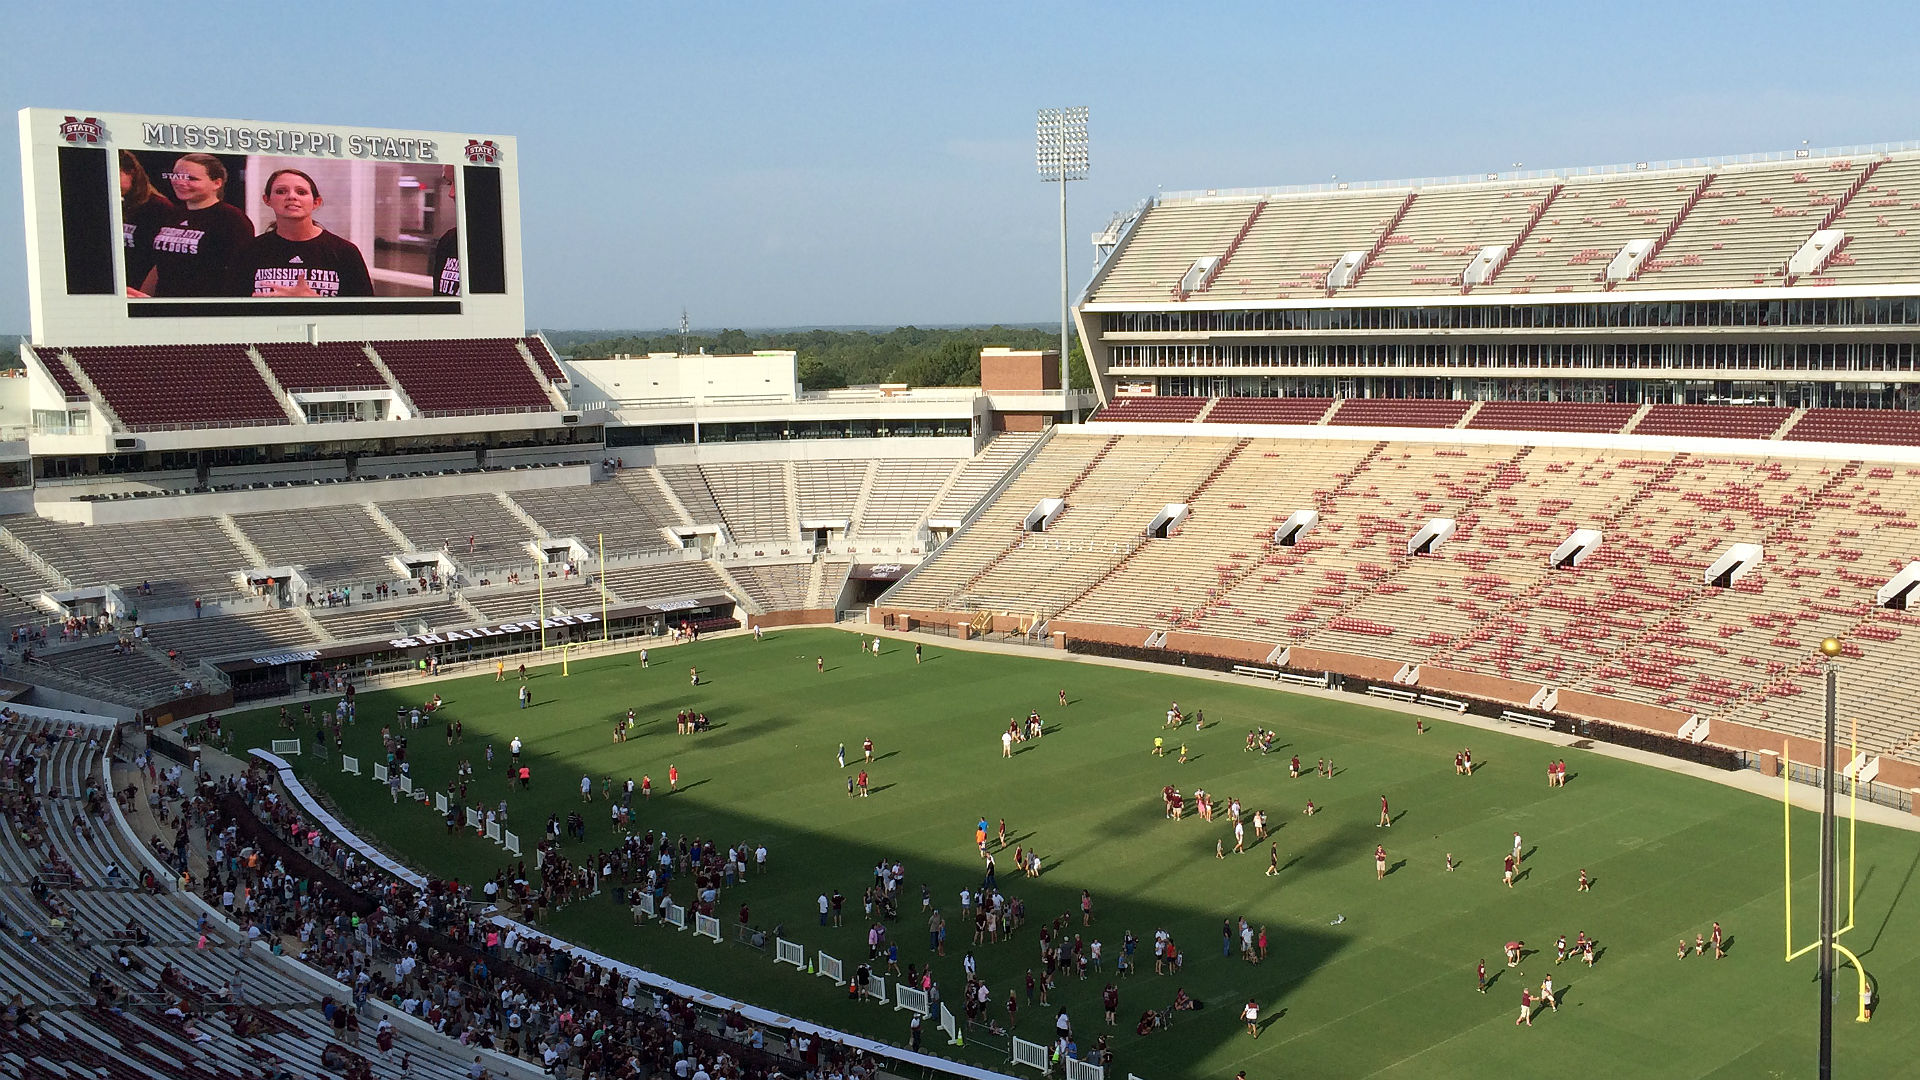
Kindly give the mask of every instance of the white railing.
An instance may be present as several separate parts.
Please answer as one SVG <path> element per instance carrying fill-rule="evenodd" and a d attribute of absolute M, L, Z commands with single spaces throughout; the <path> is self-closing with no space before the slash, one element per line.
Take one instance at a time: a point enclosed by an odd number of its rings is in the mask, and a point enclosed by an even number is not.
<path fill-rule="evenodd" d="M 342 755 L 341 760 L 341 772 L 348 773 L 357 776 L 361 775 L 359 759 L 356 757 Z"/>
<path fill-rule="evenodd" d="M 789 964 L 803 971 L 806 967 L 805 946 L 780 938 L 775 938 L 775 962 Z"/>
<path fill-rule="evenodd" d="M 1044 1074 L 1049 1071 L 1049 1049 L 1046 1045 L 1025 1040 L 1015 1036 L 1012 1040 L 1012 1050 L 1011 1057 L 1014 1064 L 1024 1065 L 1038 1069 Z"/>
<path fill-rule="evenodd" d="M 840 960 L 821 951 L 817 953 L 816 962 L 816 971 L 820 976 L 827 977 L 838 983 L 842 981 L 844 976 L 843 966 Z"/>
<path fill-rule="evenodd" d="M 1336 191 L 1420 188 L 1499 181 L 1526 181 L 1692 169 L 1863 156 L 1920 150 L 1920 141 L 1911 140 L 1847 146 L 1661 160 L 1656 161 L 1538 170 L 1515 170 L 1450 176 L 1361 181 L 1350 181 L 1266 187 L 1227 188 L 1165 192 L 1156 196 L 1156 203 L 1177 199 L 1228 198 L 1319 193 Z"/>
<path fill-rule="evenodd" d="M 908 1011 L 923 1017 L 931 1016 L 928 996 L 924 991 L 901 984 L 895 984 L 895 1007 L 897 1011 Z"/>

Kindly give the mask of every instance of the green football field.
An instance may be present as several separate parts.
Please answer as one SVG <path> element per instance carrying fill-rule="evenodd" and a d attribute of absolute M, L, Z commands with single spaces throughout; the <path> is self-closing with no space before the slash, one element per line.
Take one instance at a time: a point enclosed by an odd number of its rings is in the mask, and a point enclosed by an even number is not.
<path fill-rule="evenodd" d="M 650 670 L 629 655 L 536 669 L 530 710 L 491 675 L 362 695 L 347 747 L 369 775 L 355 779 L 303 756 L 295 766 L 361 829 L 416 868 L 478 881 L 507 862 L 499 847 L 469 834 L 450 839 L 432 808 L 394 805 L 370 776 L 383 718 L 437 690 L 465 729 L 465 744 L 449 747 L 439 726 L 417 732 L 409 744 L 415 779 L 439 791 L 461 757 L 474 761 L 477 798 L 508 801 L 529 860 L 547 814 L 579 808 L 582 773 L 595 779 L 586 847 L 614 842 L 600 779 L 653 776 L 654 796 L 636 809 L 636 828 L 768 846 L 771 872 L 721 893 L 723 924 L 749 903 L 753 922 L 853 963 L 867 955 L 858 899 L 882 857 L 906 865 L 905 903 L 893 931 L 904 964 L 927 965 L 957 1013 L 964 953 L 973 950 L 1003 1024 L 1008 989 L 1022 988 L 1018 1033 L 1045 1042 L 1053 1009 L 1025 1003 L 1024 972 L 1039 965 L 1038 922 L 1071 911 L 1074 932 L 1104 941 L 1108 972 L 1059 984 L 1051 1000 L 1070 1011 L 1081 1045 L 1110 1030 L 1120 1077 L 1477 1077 L 1588 1070 L 1633 1077 L 1793 1077 L 1813 1072 L 1818 998 L 1813 956 L 1784 963 L 1780 804 L 1732 788 L 1568 748 L 1433 720 L 1422 736 L 1407 715 L 1237 683 L 956 649 L 931 639 L 918 666 L 910 642 L 888 640 L 874 659 L 846 632 L 808 629 L 653 650 Z M 1846 1076 L 1899 1075 L 1920 1031 L 1908 989 L 1919 985 L 1920 895 L 1906 896 L 1920 862 L 1920 834 L 1861 825 L 1857 925 L 1844 937 L 1877 981 L 1882 1006 L 1871 1024 L 1854 1023 L 1854 972 L 1840 971 L 1835 1059 Z M 844 991 L 735 943 L 718 944 L 631 919 L 605 895 L 553 913 L 548 931 L 633 963 L 756 1004 L 903 1044 L 907 1014 L 847 1001 Z M 983 815 L 1044 859 L 1044 876 L 1027 880 L 998 858 L 1001 891 L 1025 899 L 1030 923 L 1010 939 L 976 946 L 956 918 L 960 891 L 982 876 L 972 828 Z M 1169 783 L 1268 811 L 1283 871 L 1269 878 L 1266 847 L 1217 860 L 1216 841 L 1233 842 L 1224 808 L 1215 822 L 1165 820 L 1158 792 Z M 1796 813 L 1796 938 L 1814 938 L 1816 817 Z M 1121 1026 L 1105 1029 L 1098 997 L 1127 930 L 1141 938 L 1142 972 L 1121 982 Z M 1269 932 L 1270 955 L 1259 965 L 1221 956 L 1221 920 L 1244 917 Z M 1180 729 L 1190 760 L 1150 752 L 1170 701 L 1206 712 L 1205 730 Z M 1133 1024 L 1145 1008 L 1165 1009 L 1179 987 L 1204 1004 L 1166 1030 L 1137 1037 Z M 999 736 L 1010 716 L 1040 711 L 1048 734 L 1003 760 Z M 1521 990 L 1552 973 L 1561 1005 L 1516 1030 Z M 1728 935 L 1728 957 L 1675 959 L 1675 946 L 1717 921 Z M 951 925 L 945 957 L 932 956 L 918 899 L 924 882 Z M 1584 931 L 1600 943 L 1597 965 L 1554 964 L 1553 939 Z M 1187 955 L 1179 974 L 1153 975 L 1150 940 L 1163 927 Z M 506 743 L 523 738 L 533 789 L 507 791 Z M 277 733 L 269 710 L 239 720 L 236 746 L 262 746 Z M 876 744 L 870 798 L 846 796 L 864 738 Z M 845 927 L 821 928 L 814 898 L 837 888 L 849 897 Z M 1517 830 L 1530 853 L 1514 889 L 1503 887 L 1500 864 Z M 715 729 L 680 737 L 672 716 L 681 707 L 707 711 Z M 1010 1070 L 984 1049 L 949 1050 L 930 1026 L 926 1047 Z M 1268 757 L 1241 749 L 1254 725 L 1280 733 Z M 1237 1015 L 1249 997 L 1263 1005 L 1261 1035 L 1249 1037 Z M 612 743 L 613 725 L 632 706 L 642 722 L 627 743 Z M 1569 761 L 1570 784 L 1550 790 L 1544 772 L 1552 755 Z M 1469 744 L 1479 771 L 1458 777 L 1452 755 Z M 1522 939 L 1531 955 L 1508 970 L 1501 946 Z M 1080 927 L 1080 890 L 1094 894 L 1094 925 Z M 1392 872 L 1376 881 L 1374 846 L 1384 843 Z M 1496 981 L 1484 997 L 1474 987 L 1480 959 Z M 1376 828 L 1381 794 L 1390 799 L 1395 824 Z M 1311 773 L 1321 757 L 1336 762 L 1332 780 Z M 1305 759 L 1303 778 L 1288 779 L 1287 758 Z M 681 791 L 666 795 L 669 767 L 678 766 Z M 1575 890 L 1582 867 L 1594 888 Z"/>

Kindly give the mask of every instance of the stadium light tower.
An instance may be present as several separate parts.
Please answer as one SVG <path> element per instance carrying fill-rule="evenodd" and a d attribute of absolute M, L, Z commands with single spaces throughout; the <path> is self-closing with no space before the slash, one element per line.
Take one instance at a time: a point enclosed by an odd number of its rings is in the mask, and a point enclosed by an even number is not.
<path fill-rule="evenodd" d="M 1061 313 L 1060 380 L 1064 400 L 1070 388 L 1069 355 L 1069 282 L 1067 232 L 1067 181 L 1087 179 L 1089 169 L 1088 109 L 1085 105 L 1061 108 L 1043 108 L 1038 111 L 1036 126 L 1036 160 L 1038 173 L 1043 181 L 1060 183 L 1060 265 Z"/>

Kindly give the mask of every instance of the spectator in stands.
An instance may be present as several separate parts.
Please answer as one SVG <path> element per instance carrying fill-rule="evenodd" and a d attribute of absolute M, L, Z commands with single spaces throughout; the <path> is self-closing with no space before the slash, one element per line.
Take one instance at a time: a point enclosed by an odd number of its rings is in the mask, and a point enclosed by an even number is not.
<path fill-rule="evenodd" d="M 130 286 L 144 282 L 153 265 L 152 242 L 163 220 L 179 208 L 155 188 L 142 164 L 130 150 L 120 150 L 119 159 L 123 230 L 123 253 L 126 269 L 126 280 Z"/>
<path fill-rule="evenodd" d="M 274 213 L 274 224 L 235 253 L 232 263 L 232 289 L 237 295 L 259 297 L 372 297 L 373 288 L 363 255 L 354 244 L 320 226 L 312 215 L 325 204 L 317 184 L 301 169 L 282 168 L 269 175 L 261 199 Z"/>
<path fill-rule="evenodd" d="M 179 207 L 162 217 L 151 242 L 152 266 L 138 286 L 129 281 L 130 297 L 200 297 L 225 295 L 230 263 L 235 253 L 252 238 L 253 229 L 244 212 L 224 200 L 228 171 L 221 159 L 211 154 L 189 153 L 178 158 L 167 176 Z"/>

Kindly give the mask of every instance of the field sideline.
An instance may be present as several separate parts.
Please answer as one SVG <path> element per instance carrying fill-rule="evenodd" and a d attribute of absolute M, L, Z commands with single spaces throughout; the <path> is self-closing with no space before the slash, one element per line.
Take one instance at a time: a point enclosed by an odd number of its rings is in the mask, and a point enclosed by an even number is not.
<path fill-rule="evenodd" d="M 1465 1077 L 1567 1065 L 1645 1077 L 1794 1076 L 1811 1070 L 1817 1002 L 1812 956 L 1783 964 L 1779 803 L 1704 780 L 1439 720 L 1420 736 L 1406 714 L 1235 683 L 960 649 L 930 638 L 916 667 L 911 640 L 886 639 L 876 659 L 840 630 L 797 630 L 654 650 L 647 671 L 632 654 L 533 670 L 531 710 L 491 674 L 363 694 L 346 751 L 376 762 L 382 723 L 436 689 L 465 727 L 465 743 L 448 748 L 439 725 L 412 734 L 414 777 L 440 791 L 461 757 L 473 760 L 476 802 L 508 798 L 512 825 L 530 849 L 549 813 L 587 810 L 589 850 L 614 842 L 599 780 L 652 775 L 655 795 L 636 807 L 636 828 L 768 846 L 772 873 L 721 894 L 723 924 L 748 903 L 754 923 L 854 963 L 867 955 L 858 899 L 880 858 L 906 864 L 903 916 L 891 929 L 904 965 L 932 963 L 945 1000 L 959 1012 L 962 955 L 972 948 L 1002 1024 L 1008 990 L 1020 987 L 1019 1033 L 1044 1041 L 1054 1010 L 1025 1003 L 1024 972 L 1039 968 L 1038 922 L 1071 911 L 1073 932 L 1103 940 L 1108 972 L 1057 988 L 1083 1046 L 1110 1031 L 1119 1074 L 1146 1077 Z M 641 926 L 603 895 L 553 914 L 552 933 L 718 992 L 897 1043 L 906 1041 L 905 1013 L 848 1002 L 843 991 L 740 947 Z M 1920 862 L 1920 835 L 1862 823 L 1858 926 L 1845 938 L 1878 981 L 1882 1006 L 1871 1025 L 1852 1024 L 1853 973 L 1840 972 L 1836 1064 L 1853 1075 L 1901 1072 L 1920 1024 L 1905 989 L 1915 984 L 1920 899 L 1904 895 Z M 432 808 L 392 807 L 384 787 L 299 758 L 295 767 L 368 835 L 419 869 L 476 882 L 506 865 L 500 848 L 468 835 L 450 840 Z M 980 881 L 972 825 L 983 815 L 1045 859 L 1045 876 L 1029 881 L 999 857 L 1000 891 L 1026 900 L 1030 923 L 1010 940 L 977 946 L 955 917 L 960 890 Z M 1233 841 L 1227 821 L 1164 820 L 1157 794 L 1166 783 L 1268 811 L 1284 871 L 1269 879 L 1265 846 L 1216 860 L 1215 840 Z M 1796 811 L 1797 938 L 1812 941 L 1817 817 Z M 1143 973 L 1121 982 L 1120 1026 L 1102 1025 L 1099 995 L 1125 930 L 1142 939 Z M 1243 917 L 1268 930 L 1272 955 L 1259 966 L 1221 957 L 1221 920 Z M 1521 989 L 1552 971 L 1562 1006 L 1515 1031 Z M 1181 987 L 1206 1006 L 1148 1037 L 1133 1034 L 1141 1010 L 1165 1007 Z M 1728 958 L 1675 960 L 1675 943 L 1718 920 L 1731 939 Z M 1175 732 L 1167 757 L 1149 752 L 1172 699 L 1206 712 L 1207 729 Z M 1584 930 L 1601 944 L 1597 966 L 1553 965 L 1552 940 Z M 918 898 L 924 882 L 950 922 L 946 957 L 931 957 Z M 1035 708 L 1049 734 L 1002 760 L 999 731 Z M 1150 955 L 1154 929 L 1167 928 L 1188 957 L 1181 974 L 1155 977 Z M 236 746 L 262 746 L 277 733 L 271 709 L 236 719 Z M 506 742 L 524 739 L 534 787 L 507 793 Z M 1500 862 L 1517 830 L 1532 853 L 1514 890 L 1502 887 Z M 875 741 L 871 798 L 846 797 L 864 737 Z M 845 927 L 820 928 L 814 898 L 837 888 L 849 898 Z M 684 706 L 709 713 L 714 731 L 678 737 L 672 714 Z M 1279 731 L 1272 756 L 1242 752 L 1248 728 Z M 1252 996 L 1264 1007 L 1261 1037 L 1248 1037 L 1237 1011 Z M 626 744 L 611 742 L 613 724 L 632 706 L 642 722 Z M 1549 790 L 1544 771 L 1551 755 L 1568 760 L 1571 783 Z M 1513 938 L 1540 952 L 1508 971 L 1500 947 Z M 1474 992 L 1474 964 L 1484 958 L 1495 981 L 1487 996 Z M 1469 744 L 1480 772 L 1462 779 L 1451 762 Z M 1374 844 L 1385 843 L 1392 873 L 1375 881 Z M 1080 927 L 1081 889 L 1094 893 L 1094 925 Z M 1380 794 L 1392 800 L 1393 828 L 1375 828 Z M 594 777 L 594 805 L 580 805 L 581 773 Z M 1313 761 L 1331 756 L 1336 778 L 1314 778 Z M 678 765 L 681 792 L 665 795 L 667 768 Z M 1287 758 L 1303 757 L 1305 776 L 1288 780 Z M 972 1050 L 966 1060 L 1006 1068 L 1004 1060 Z M 1574 891 L 1582 867 L 1595 879 L 1591 893 Z M 930 1027 L 926 1047 L 948 1052 Z"/>

